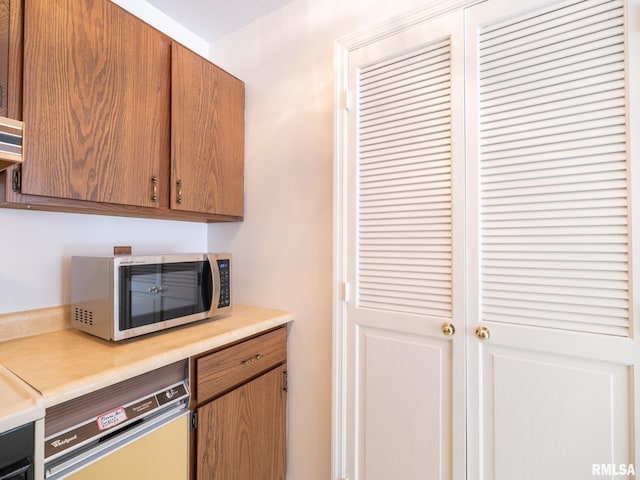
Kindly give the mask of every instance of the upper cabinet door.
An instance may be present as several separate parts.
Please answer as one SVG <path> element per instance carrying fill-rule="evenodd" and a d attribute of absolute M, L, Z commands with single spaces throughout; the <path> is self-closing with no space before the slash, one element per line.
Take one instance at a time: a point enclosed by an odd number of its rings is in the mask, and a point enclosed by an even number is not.
<path fill-rule="evenodd" d="M 168 206 L 169 167 L 170 75 L 170 39 L 106 0 L 31 0 L 25 3 L 24 98 L 23 119 L 28 126 L 28 133 L 25 137 L 22 193 L 53 197 L 140 206 Z"/>
<path fill-rule="evenodd" d="M 187 211 L 227 215 L 241 217 L 243 212 L 244 136 L 244 83 L 179 44 L 174 43 L 172 54 L 172 111 L 171 134 L 172 156 L 172 183 L 171 208 Z"/>
<path fill-rule="evenodd" d="M 8 86 L 9 44 L 10 12 L 10 0 L 1 0 L 0 3 L 0 116 L 8 116 L 7 100 Z"/>

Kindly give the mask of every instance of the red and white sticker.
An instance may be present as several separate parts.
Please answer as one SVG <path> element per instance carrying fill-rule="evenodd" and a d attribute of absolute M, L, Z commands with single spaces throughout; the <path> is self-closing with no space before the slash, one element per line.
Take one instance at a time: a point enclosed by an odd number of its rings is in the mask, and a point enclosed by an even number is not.
<path fill-rule="evenodd" d="M 96 420 L 98 428 L 100 431 L 108 429 L 113 427 L 127 420 L 128 418 L 124 407 L 120 407 L 102 415 L 98 416 Z"/>

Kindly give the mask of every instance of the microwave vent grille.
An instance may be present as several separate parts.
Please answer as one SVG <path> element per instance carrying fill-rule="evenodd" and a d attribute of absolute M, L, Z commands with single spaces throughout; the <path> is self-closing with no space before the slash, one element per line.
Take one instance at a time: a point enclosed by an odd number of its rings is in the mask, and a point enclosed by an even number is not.
<path fill-rule="evenodd" d="M 82 323 L 89 325 L 93 325 L 93 312 L 90 310 L 83 309 L 75 306 L 74 313 L 74 321 Z"/>

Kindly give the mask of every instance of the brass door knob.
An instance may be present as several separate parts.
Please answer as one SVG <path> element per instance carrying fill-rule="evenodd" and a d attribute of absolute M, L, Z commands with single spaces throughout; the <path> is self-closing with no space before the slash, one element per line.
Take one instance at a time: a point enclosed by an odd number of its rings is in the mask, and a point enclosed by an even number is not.
<path fill-rule="evenodd" d="M 490 332 L 486 327 L 480 326 L 475 330 L 475 333 L 478 339 L 483 340 L 481 341 L 488 340 L 490 337 Z"/>
<path fill-rule="evenodd" d="M 445 336 L 449 337 L 454 335 L 455 333 L 455 328 L 453 324 L 447 322 L 442 325 L 441 330 L 444 336 Z"/>

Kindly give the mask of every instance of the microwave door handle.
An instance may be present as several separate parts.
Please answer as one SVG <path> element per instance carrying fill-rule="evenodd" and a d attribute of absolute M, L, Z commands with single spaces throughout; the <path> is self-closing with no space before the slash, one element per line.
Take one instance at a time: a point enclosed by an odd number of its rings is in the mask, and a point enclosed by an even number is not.
<path fill-rule="evenodd" d="M 220 273 L 218 264 L 217 259 L 214 255 L 207 255 L 210 267 L 211 279 L 209 294 L 213 294 L 212 296 L 211 305 L 209 313 L 210 317 L 214 315 L 218 308 L 220 296 Z"/>

